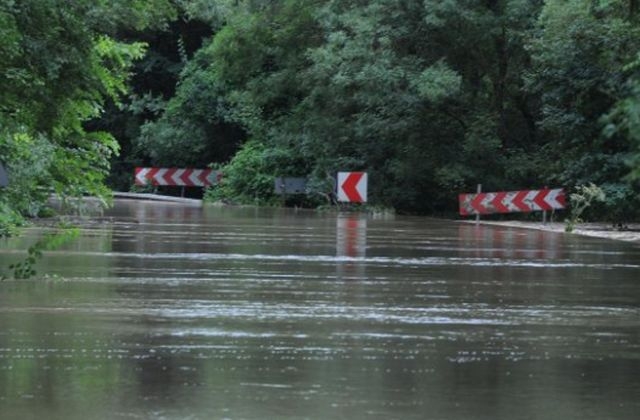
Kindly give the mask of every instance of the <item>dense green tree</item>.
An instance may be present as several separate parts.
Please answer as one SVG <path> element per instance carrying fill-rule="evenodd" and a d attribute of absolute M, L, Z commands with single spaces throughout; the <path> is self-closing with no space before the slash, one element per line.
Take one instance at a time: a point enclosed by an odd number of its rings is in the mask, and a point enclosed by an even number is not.
<path fill-rule="evenodd" d="M 287 139 L 308 159 L 313 159 L 316 177 L 325 177 L 339 170 L 368 170 L 371 176 L 372 196 L 377 196 L 379 202 L 398 207 L 412 208 L 430 206 L 426 197 L 437 193 L 433 187 L 434 171 L 448 148 L 444 141 L 435 141 L 445 118 L 432 108 L 446 101 L 459 87 L 459 77 L 444 62 L 426 59 L 417 53 L 421 40 L 415 31 L 424 13 L 419 5 L 395 1 L 382 1 L 369 4 L 354 2 L 328 2 L 315 14 L 325 38 L 323 43 L 306 52 L 311 62 L 304 74 L 307 94 L 292 114 L 294 120 L 282 125 L 280 136 Z"/>
<path fill-rule="evenodd" d="M 637 0 L 420 0 L 340 0 L 195 0 L 79 1 L 64 10 L 60 1 L 2 1 L 0 11 L 1 157 L 27 186 L 2 192 L 2 205 L 21 213 L 37 213 L 36 198 L 53 188 L 66 194 L 101 193 L 110 155 L 120 146 L 125 154 L 115 165 L 119 188 L 130 182 L 133 164 L 197 166 L 215 165 L 225 171 L 225 185 L 208 196 L 246 202 L 273 202 L 274 176 L 308 176 L 318 204 L 331 196 L 336 170 L 367 170 L 370 175 L 370 197 L 374 202 L 413 212 L 456 211 L 456 194 L 482 183 L 485 189 L 535 188 L 545 185 L 572 187 L 593 182 L 607 191 L 606 214 L 620 218 L 637 206 L 638 140 L 638 53 L 640 46 Z M 133 71 L 131 95 L 122 100 L 126 78 Z M 150 45 L 143 58 L 139 41 Z M 17 198 L 15 191 L 29 191 Z"/>
<path fill-rule="evenodd" d="M 535 5 L 521 8 L 529 3 L 513 2 L 496 7 L 475 2 L 418 3 L 389 0 L 376 2 L 324 2 L 311 14 L 321 35 L 320 44 L 316 38 L 303 50 L 294 74 L 286 79 L 298 89 L 288 100 L 277 103 L 282 118 L 264 118 L 263 106 L 259 107 L 260 113 L 250 112 L 251 126 L 264 128 L 252 132 L 271 144 L 287 148 L 310 164 L 317 179 L 342 170 L 367 169 L 371 174 L 373 195 L 380 202 L 401 209 L 425 212 L 452 207 L 456 204 L 449 191 L 481 182 L 498 187 L 525 183 L 528 172 L 505 178 L 505 166 L 518 148 L 535 148 L 528 140 L 535 137 L 534 111 L 519 75 L 526 57 L 523 45 L 524 34 L 534 23 Z M 253 87 L 258 80 L 263 92 L 271 92 L 270 78 L 252 76 L 238 69 Z M 252 96 L 244 108 L 251 110 Z M 496 70 L 504 62 L 505 69 Z"/>
<path fill-rule="evenodd" d="M 632 12 L 634 1 L 600 1 L 582 0 L 562 1 L 548 0 L 539 17 L 538 30 L 530 45 L 533 60 L 529 78 L 531 89 L 540 97 L 542 114 L 538 122 L 544 137 L 541 153 L 547 160 L 547 178 L 567 187 L 592 183 L 601 186 L 607 194 L 607 213 L 615 217 L 622 217 L 638 205 L 638 192 L 624 179 L 629 170 L 627 165 L 632 149 L 631 136 L 602 133 L 606 123 L 606 116 L 616 104 L 627 95 L 629 87 L 623 71 L 624 66 L 633 60 L 640 48 L 640 28 Z"/>
<path fill-rule="evenodd" d="M 536 99 L 525 90 L 522 75 L 529 63 L 529 56 L 525 48 L 526 41 L 541 6 L 541 1 L 484 1 L 425 1 L 426 16 L 424 20 L 428 33 L 425 37 L 425 54 L 441 55 L 462 78 L 462 85 L 456 98 L 456 106 L 447 113 L 454 114 L 465 135 L 455 140 L 458 145 L 457 159 L 442 170 L 458 183 L 449 185 L 454 188 L 470 187 L 480 182 L 489 188 L 518 188 L 529 187 L 540 182 L 535 162 L 529 160 L 530 151 L 535 150 L 540 139 L 536 123 Z"/>
<path fill-rule="evenodd" d="M 426 0 L 419 2 L 397 0 L 363 1 L 283 1 L 275 2 L 250 1 L 242 2 L 190 2 L 187 8 L 207 16 L 218 25 L 214 37 L 185 65 L 177 91 L 159 120 L 145 126 L 138 142 L 157 163 L 203 164 L 228 161 L 248 138 L 252 142 L 229 168 L 237 175 L 243 165 L 272 149 L 282 166 L 258 165 L 266 172 L 255 176 L 311 175 L 314 188 L 325 196 L 334 187 L 329 180 L 338 170 L 368 170 L 372 199 L 405 211 L 429 212 L 455 209 L 455 191 L 471 190 L 480 182 L 488 189 L 536 188 L 546 184 L 570 187 L 591 182 L 600 183 L 609 194 L 609 207 L 634 198 L 634 189 L 624 178 L 634 146 L 631 119 L 634 101 L 634 78 L 628 65 L 638 52 L 637 1 Z M 257 197 L 249 192 L 254 184 L 245 178 L 243 182 L 230 182 L 225 190 L 234 197 Z"/>
<path fill-rule="evenodd" d="M 12 181 L 9 187 L 0 191 L 0 222 L 3 234 L 22 215 L 36 215 L 50 191 L 66 197 L 88 194 L 109 198 L 103 182 L 109 170 L 109 157 L 118 150 L 118 144 L 109 133 L 87 131 L 83 123 L 99 116 L 107 99 L 115 100 L 126 91 L 126 81 L 132 61 L 142 56 L 144 45 L 140 43 L 124 43 L 114 40 L 115 30 L 123 25 L 143 26 L 158 23 L 159 16 L 171 16 L 171 5 L 165 0 L 124 2 L 94 1 L 27 0 L 21 1 L 1 0 L 0 8 L 0 158 L 8 167 Z"/>
<path fill-rule="evenodd" d="M 154 164 L 203 166 L 214 162 L 223 163 L 231 159 L 248 137 L 266 145 L 271 129 L 290 109 L 300 96 L 301 74 L 305 62 L 304 51 L 317 35 L 309 12 L 315 2 L 285 1 L 281 2 L 246 2 L 227 9 L 226 24 L 216 33 L 214 38 L 191 58 L 183 70 L 176 94 L 168 103 L 165 111 L 160 118 L 143 126 L 136 144 L 148 153 Z M 255 197 L 247 184 L 248 191 L 237 191 L 236 197 Z M 241 185 L 230 180 L 229 185 Z M 239 156 L 245 162 L 251 161 Z"/>
<path fill-rule="evenodd" d="M 627 139 L 631 145 L 631 150 L 629 164 L 631 171 L 628 179 L 633 183 L 640 180 L 640 53 L 636 59 L 624 68 L 627 77 L 626 82 L 627 93 L 619 100 L 604 121 L 608 123 L 605 129 L 605 134 L 610 137 L 617 136 L 621 136 Z"/>
<path fill-rule="evenodd" d="M 176 93 L 176 88 L 180 75 L 186 64 L 212 33 L 212 24 L 203 17 L 180 6 L 177 10 L 177 17 L 166 25 L 146 28 L 141 30 L 131 29 L 120 31 L 119 37 L 130 42 L 141 41 L 148 45 L 144 57 L 134 63 L 131 70 L 130 93 L 117 104 L 110 100 L 102 117 L 93 121 L 87 126 L 92 129 L 110 132 L 117 139 L 122 153 L 112 159 L 111 175 L 108 181 L 109 186 L 118 190 L 127 190 L 131 184 L 134 166 L 150 165 L 153 148 L 138 147 L 134 140 L 139 137 L 143 126 L 147 123 L 157 120 L 164 112 L 168 102 Z M 191 3 L 186 3 L 181 6 L 186 6 Z"/>

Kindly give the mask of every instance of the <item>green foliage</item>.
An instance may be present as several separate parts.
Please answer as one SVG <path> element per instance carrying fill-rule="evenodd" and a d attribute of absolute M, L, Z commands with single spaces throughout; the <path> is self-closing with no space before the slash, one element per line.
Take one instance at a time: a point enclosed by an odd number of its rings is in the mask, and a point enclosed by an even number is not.
<path fill-rule="evenodd" d="M 205 200 L 230 202 L 239 204 L 272 205 L 279 203 L 282 199 L 274 194 L 274 183 L 276 177 L 289 176 L 306 176 L 297 172 L 300 166 L 300 162 L 295 162 L 287 151 L 269 148 L 256 141 L 248 141 L 229 163 L 218 168 L 224 175 L 221 184 L 208 189 L 205 196 Z"/>
<path fill-rule="evenodd" d="M 85 22 L 100 33 L 111 34 L 124 30 L 143 30 L 149 28 L 166 28 L 169 22 L 177 18 L 177 10 L 172 0 L 82 0 L 75 0 L 76 3 L 83 3 L 86 11 Z"/>
<path fill-rule="evenodd" d="M 542 117 L 539 123 L 549 147 L 544 149 L 556 164 L 550 167 L 548 177 L 561 181 L 567 185 L 591 182 L 601 184 L 622 179 L 628 170 L 625 161 L 630 149 L 630 142 L 623 136 L 602 136 L 604 125 L 603 118 L 625 94 L 626 88 L 622 72 L 623 65 L 631 60 L 640 47 L 640 29 L 635 21 L 626 14 L 626 1 L 601 1 L 573 0 L 569 1 L 547 1 L 539 19 L 539 32 L 531 43 L 534 74 L 529 79 L 531 90 L 540 95 L 542 102 Z"/>
<path fill-rule="evenodd" d="M 626 95 L 622 96 L 608 114 L 604 116 L 602 120 L 606 125 L 604 129 L 604 135 L 611 139 L 620 138 L 626 139 L 631 145 L 631 149 L 627 163 L 628 163 L 631 169 L 629 179 L 633 182 L 640 180 L 640 53 L 638 53 L 633 61 L 622 68 L 625 78 Z"/>
<path fill-rule="evenodd" d="M 565 229 L 568 232 L 572 232 L 579 223 L 584 222 L 581 218 L 585 210 L 595 202 L 604 202 L 606 198 L 604 191 L 599 187 L 592 183 L 588 185 L 581 185 L 576 188 L 576 192 L 570 194 L 570 203 L 571 211 L 570 215 L 567 219 Z"/>
<path fill-rule="evenodd" d="M 214 75 L 200 68 L 209 62 L 208 56 L 204 50 L 196 56 L 187 66 L 184 71 L 184 81 L 180 84 L 176 96 L 167 104 L 163 114 L 157 121 L 149 122 L 141 127 L 140 135 L 136 141 L 136 150 L 145 151 L 155 165 L 178 166 L 205 166 L 212 162 L 223 162 L 231 158 L 237 146 L 239 129 L 227 121 L 227 101 Z"/>
<path fill-rule="evenodd" d="M 618 182 L 607 182 L 601 186 L 606 198 L 601 206 L 597 206 L 591 213 L 600 220 L 609 221 L 615 224 L 625 224 L 637 218 L 638 209 L 640 205 L 640 195 L 637 188 L 624 179 Z"/>
<path fill-rule="evenodd" d="M 233 160 L 226 165 L 220 168 L 223 172 L 223 180 L 221 184 L 208 190 L 205 199 L 216 201 L 220 200 L 235 202 L 241 204 L 263 204 L 264 198 L 269 196 L 273 189 L 273 178 L 268 176 L 265 172 L 266 161 L 264 157 L 265 147 L 259 143 L 255 142 L 248 142 L 244 146 L 235 156 Z"/>
<path fill-rule="evenodd" d="M 154 24 L 172 14 L 172 8 L 167 0 L 129 1 L 94 1 L 28 0 L 17 2 L 6 0 L 0 3 L 0 148 L 0 158 L 8 167 L 12 182 L 9 188 L 0 190 L 0 201 L 3 210 L 1 231 L 10 231 L 16 215 L 33 216 L 38 214 L 49 194 L 54 192 L 64 197 L 80 197 L 86 194 L 98 196 L 107 203 L 110 193 L 103 185 L 109 170 L 110 158 L 119 151 L 118 143 L 111 134 L 87 129 L 89 121 L 101 115 L 107 102 L 116 104 L 127 89 L 126 83 L 133 61 L 141 58 L 145 50 L 145 43 L 117 41 L 114 35 L 128 25 L 138 28 Z"/>
<path fill-rule="evenodd" d="M 147 154 L 152 162 L 159 165 L 185 165 L 202 166 L 213 162 L 221 164 L 230 160 L 246 138 L 250 137 L 265 141 L 271 124 L 276 122 L 288 103 L 296 96 L 296 81 L 301 80 L 297 67 L 304 59 L 302 53 L 308 44 L 307 38 L 314 36 L 307 5 L 313 2 L 284 1 L 275 3 L 251 2 L 235 7 L 225 6 L 227 23 L 210 42 L 201 48 L 185 66 L 176 94 L 169 102 L 161 117 L 144 125 L 136 142 L 136 149 Z"/>
<path fill-rule="evenodd" d="M 10 185 L 0 191 L 0 202 L 5 203 L 5 210 L 10 215 L 7 220 L 12 220 L 17 215 L 32 217 L 36 216 L 44 205 L 49 191 L 43 187 L 50 177 L 49 169 L 54 159 L 54 147 L 44 135 L 32 135 L 23 129 L 11 132 L 7 130 L 3 132 L 4 143 L 0 143 L 0 160 L 4 161 L 10 176 Z"/>
<path fill-rule="evenodd" d="M 175 51 L 174 62 L 149 54 L 140 75 L 157 66 L 179 80 L 175 89 L 139 90 L 129 107 L 137 113 L 128 136 L 136 138 L 129 159 L 170 166 L 202 166 L 213 164 L 224 167 L 227 184 L 208 192 L 208 196 L 238 202 L 273 203 L 272 179 L 276 176 L 310 176 L 310 187 L 321 202 L 332 203 L 333 177 L 336 171 L 365 170 L 370 173 L 369 196 L 373 203 L 406 212 L 445 213 L 456 211 L 456 193 L 473 190 L 479 182 L 485 190 L 537 188 L 547 185 L 569 188 L 594 183 L 607 192 L 607 200 L 588 209 L 593 216 L 625 219 L 637 216 L 640 139 L 638 55 L 640 35 L 636 2 L 621 0 L 517 0 L 480 2 L 469 0 L 381 1 L 287 0 L 216 1 L 182 0 L 174 2 L 185 26 L 169 25 L 166 33 Z M 193 36 L 197 22 L 206 22 L 212 32 L 211 38 Z M 189 48 L 189 38 L 204 40 L 200 48 Z M 154 51 L 163 45 L 157 38 L 151 46 Z M 137 86 L 148 86 L 142 76 Z M 627 178 L 630 168 L 636 178 Z"/>
<path fill-rule="evenodd" d="M 119 146 L 112 134 L 88 129 L 89 121 L 100 116 L 108 102 L 117 104 L 127 89 L 126 83 L 133 61 L 142 58 L 146 46 L 139 42 L 119 42 L 113 35 L 129 24 L 137 28 L 158 23 L 162 17 L 171 15 L 169 2 L 165 0 L 135 1 L 94 1 L 28 0 L 17 2 L 7 0 L 0 3 L 0 159 L 7 167 L 10 177 L 10 185 L 0 190 L 0 237 L 13 236 L 26 217 L 37 217 L 47 213 L 46 202 L 51 192 L 61 196 L 64 203 L 77 206 L 80 197 L 87 195 L 98 196 L 106 205 L 111 193 L 104 185 L 111 157 L 118 152 Z M 77 229 L 66 229 L 60 233 L 45 236 L 29 249 L 25 259 L 8 267 L 15 279 L 24 279 L 36 275 L 35 265 L 44 251 L 56 248 L 77 236 Z"/>
<path fill-rule="evenodd" d="M 43 252 L 58 249 L 66 243 L 78 237 L 79 235 L 79 229 L 68 226 L 61 226 L 62 230 L 54 233 L 46 234 L 27 250 L 28 255 L 25 259 L 19 262 L 9 265 L 8 268 L 12 273 L 13 279 L 28 279 L 37 275 L 36 265 L 38 260 L 43 257 Z M 0 279 L 5 279 L 4 274 Z"/>
<path fill-rule="evenodd" d="M 450 68 L 443 62 L 439 62 L 423 70 L 415 80 L 415 86 L 421 97 L 433 103 L 437 103 L 446 98 L 456 97 L 460 91 L 462 80 L 461 76 L 456 72 Z"/>
<path fill-rule="evenodd" d="M 0 239 L 12 236 L 16 233 L 16 228 L 20 226 L 24 223 L 24 220 L 19 213 L 18 213 L 10 206 L 4 201 L 0 201 Z"/>

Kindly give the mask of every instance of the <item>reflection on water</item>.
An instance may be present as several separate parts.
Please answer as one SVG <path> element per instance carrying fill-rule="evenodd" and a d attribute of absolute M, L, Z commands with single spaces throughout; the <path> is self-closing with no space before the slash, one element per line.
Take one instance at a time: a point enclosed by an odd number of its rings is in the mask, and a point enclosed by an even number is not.
<path fill-rule="evenodd" d="M 467 257 L 471 251 L 475 257 L 492 257 L 506 259 L 541 260 L 545 262 L 561 259 L 566 256 L 558 253 L 564 252 L 564 248 L 560 246 L 558 242 L 562 236 L 555 233 L 538 230 L 531 231 L 527 230 L 480 225 L 460 224 L 458 228 L 458 236 L 461 242 L 463 252 Z"/>
<path fill-rule="evenodd" d="M 347 257 L 359 257 L 361 258 L 366 256 L 367 232 L 367 219 L 366 215 L 350 214 L 336 216 L 336 255 Z"/>
<path fill-rule="evenodd" d="M 46 253 L 43 270 L 59 278 L 0 282 L 0 412 L 3 418 L 332 418 L 509 419 L 635 419 L 640 408 L 640 276 L 640 246 L 543 232 L 468 225 L 421 218 L 375 219 L 360 215 L 337 215 L 278 209 L 185 207 L 181 205 L 120 201 L 102 224 L 87 224 L 80 239 L 62 250 Z M 20 258 L 18 251 L 43 233 L 34 227 L 24 237 L 0 245 L 2 263 Z"/>

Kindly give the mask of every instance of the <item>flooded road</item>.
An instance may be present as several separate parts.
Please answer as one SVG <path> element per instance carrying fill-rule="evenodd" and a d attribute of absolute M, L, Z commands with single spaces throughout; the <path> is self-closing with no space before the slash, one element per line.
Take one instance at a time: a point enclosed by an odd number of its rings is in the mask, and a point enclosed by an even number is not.
<path fill-rule="evenodd" d="M 294 419 L 637 419 L 640 412 L 640 245 L 544 232 L 462 224 L 432 219 L 403 217 L 379 218 L 276 209 L 201 208 L 149 202 L 119 201 L 103 220 L 84 227 L 80 238 L 60 250 L 47 253 L 38 267 L 48 278 L 0 281 L 0 419 L 81 419 Z M 25 256 L 18 252 L 34 242 L 46 229 L 30 228 L 23 237 L 0 244 L 0 256 L 3 266 Z"/>

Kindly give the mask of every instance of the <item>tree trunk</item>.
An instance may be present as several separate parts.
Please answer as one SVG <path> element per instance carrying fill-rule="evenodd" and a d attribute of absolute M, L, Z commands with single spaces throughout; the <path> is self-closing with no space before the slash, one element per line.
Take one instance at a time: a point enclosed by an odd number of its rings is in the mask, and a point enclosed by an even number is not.
<path fill-rule="evenodd" d="M 507 146 L 508 131 L 506 125 L 507 124 L 506 117 L 505 103 L 507 84 L 508 63 L 507 40 L 506 28 L 503 25 L 501 33 L 495 40 L 495 44 L 497 59 L 497 73 L 493 82 L 494 88 L 494 104 L 495 110 L 498 114 L 499 118 L 498 135 L 504 147 Z"/>

